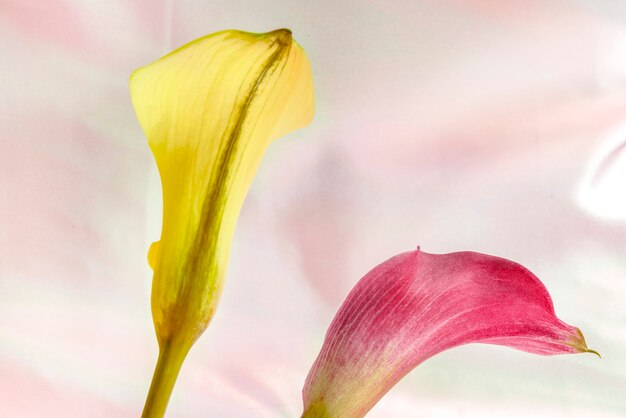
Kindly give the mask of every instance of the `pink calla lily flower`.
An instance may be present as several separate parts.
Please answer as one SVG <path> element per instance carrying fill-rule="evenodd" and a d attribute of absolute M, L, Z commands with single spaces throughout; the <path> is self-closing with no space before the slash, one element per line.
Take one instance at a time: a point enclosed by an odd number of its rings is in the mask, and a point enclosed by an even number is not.
<path fill-rule="evenodd" d="M 506 259 L 473 252 L 461 252 L 438 255 L 418 250 L 400 254 L 378 265 L 357 283 L 337 313 L 329 329 L 323 346 L 307 378 L 303 392 L 304 406 L 303 417 L 314 418 L 332 417 L 353 418 L 364 416 L 400 379 L 425 360 L 449 348 L 476 342 L 507 346 L 531 353 L 545 355 L 596 352 L 587 348 L 584 337 L 578 328 L 567 324 L 557 318 L 550 295 L 539 279 L 524 267 Z"/>

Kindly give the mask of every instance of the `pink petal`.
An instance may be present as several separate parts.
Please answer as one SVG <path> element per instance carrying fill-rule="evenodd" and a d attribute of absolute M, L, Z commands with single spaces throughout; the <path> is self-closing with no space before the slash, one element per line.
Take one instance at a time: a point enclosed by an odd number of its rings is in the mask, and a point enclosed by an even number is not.
<path fill-rule="evenodd" d="M 473 252 L 461 252 L 437 255 L 422 252 L 418 250 L 400 254 L 382 263 L 361 279 L 344 302 L 329 328 L 322 349 L 307 378 L 303 391 L 305 416 L 361 417 L 408 372 L 430 357 L 449 348 L 474 342 L 504 345 L 532 353 L 546 355 L 588 352 L 583 336 L 579 329 L 563 322 L 556 317 L 550 295 L 538 278 L 521 265 L 505 259 Z"/>

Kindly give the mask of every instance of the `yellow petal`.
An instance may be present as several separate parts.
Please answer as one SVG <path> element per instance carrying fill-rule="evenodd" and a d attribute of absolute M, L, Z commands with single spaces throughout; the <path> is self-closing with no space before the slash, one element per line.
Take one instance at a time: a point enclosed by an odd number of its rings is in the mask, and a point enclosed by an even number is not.
<path fill-rule="evenodd" d="M 264 34 L 255 34 L 238 31 L 224 31 L 201 38 L 178 49 L 153 63 L 134 72 L 130 81 L 132 103 L 156 160 L 162 181 L 163 195 L 163 222 L 161 239 L 150 248 L 149 261 L 154 271 L 152 294 L 152 308 L 156 331 L 160 343 L 179 337 L 192 342 L 204 331 L 216 307 L 220 295 L 236 220 L 248 189 L 267 145 L 280 136 L 308 124 L 313 117 L 313 89 L 310 65 L 302 49 L 293 41 L 289 30 L 283 29 Z"/>

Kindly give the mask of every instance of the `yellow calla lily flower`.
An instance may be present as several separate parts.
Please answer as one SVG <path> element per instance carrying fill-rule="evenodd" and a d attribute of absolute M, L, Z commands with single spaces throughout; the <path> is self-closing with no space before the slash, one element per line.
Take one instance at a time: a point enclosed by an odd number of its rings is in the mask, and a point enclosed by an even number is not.
<path fill-rule="evenodd" d="M 313 89 L 310 65 L 303 50 L 292 38 L 289 30 L 281 29 L 269 33 L 255 34 L 238 31 L 223 31 L 193 41 L 132 74 L 130 81 L 131 98 L 138 119 L 147 137 L 161 176 L 163 197 L 163 219 L 161 240 L 151 245 L 148 258 L 154 273 L 151 298 L 153 318 L 160 349 L 159 358 L 144 411 L 144 417 L 159 417 L 163 415 L 180 367 L 190 347 L 206 328 L 216 308 L 221 293 L 236 221 L 246 194 L 265 150 L 271 141 L 310 122 L 313 115 Z"/>

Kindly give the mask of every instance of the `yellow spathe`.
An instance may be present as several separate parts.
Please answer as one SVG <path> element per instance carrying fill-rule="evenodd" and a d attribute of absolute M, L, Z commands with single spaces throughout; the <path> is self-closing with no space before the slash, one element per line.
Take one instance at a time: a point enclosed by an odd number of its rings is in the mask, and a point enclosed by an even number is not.
<path fill-rule="evenodd" d="M 147 137 L 161 176 L 163 195 L 163 219 L 161 239 L 150 247 L 149 262 L 154 272 L 152 291 L 152 308 L 155 327 L 160 346 L 191 346 L 207 326 L 216 308 L 222 289 L 235 224 L 246 194 L 266 148 L 272 140 L 308 124 L 312 120 L 314 104 L 311 69 L 305 53 L 293 39 L 289 30 L 281 29 L 265 34 L 255 34 L 238 31 L 225 31 L 206 36 L 184 46 L 132 74 L 130 81 L 131 98 L 138 119 Z"/>

